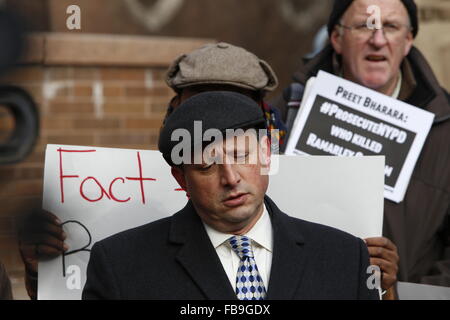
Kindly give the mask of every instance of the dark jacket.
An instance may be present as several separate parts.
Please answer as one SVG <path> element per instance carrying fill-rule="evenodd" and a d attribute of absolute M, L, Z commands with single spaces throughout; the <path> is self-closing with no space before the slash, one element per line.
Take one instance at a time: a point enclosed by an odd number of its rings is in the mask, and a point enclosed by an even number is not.
<path fill-rule="evenodd" d="M 191 202 L 184 208 L 174 215 L 134 229 L 123 232 L 96 243 L 92 249 L 87 271 L 87 280 L 83 293 L 83 299 L 237 299 L 219 258 Z M 367 248 L 361 240 L 338 230 L 293 218 L 281 212 L 270 199 L 266 197 L 266 206 L 272 221 L 274 241 L 273 256 L 267 299 L 378 299 L 377 291 L 367 289 L 366 283 L 369 276 L 366 272 L 369 263 Z"/>
<path fill-rule="evenodd" d="M 435 114 L 435 120 L 414 170 L 403 202 L 397 204 L 385 199 L 384 214 L 384 225 L 383 234 L 394 242 L 398 247 L 400 259 L 400 265 L 398 277 L 399 281 L 419 282 L 437 285 L 450 286 L 450 223 L 449 219 L 450 211 L 450 102 L 447 92 L 441 88 L 429 65 L 418 49 L 413 47 L 403 64 L 402 70 L 408 70 L 414 80 L 414 85 L 409 88 L 401 88 L 399 99 Z M 303 84 L 312 76 L 316 75 L 319 69 L 331 73 L 337 73 L 333 57 L 334 53 L 332 46 L 328 46 L 294 75 L 294 80 Z"/>
<path fill-rule="evenodd" d="M 11 300 L 12 298 L 11 284 L 3 264 L 2 265 L 0 261 L 0 300 Z"/>

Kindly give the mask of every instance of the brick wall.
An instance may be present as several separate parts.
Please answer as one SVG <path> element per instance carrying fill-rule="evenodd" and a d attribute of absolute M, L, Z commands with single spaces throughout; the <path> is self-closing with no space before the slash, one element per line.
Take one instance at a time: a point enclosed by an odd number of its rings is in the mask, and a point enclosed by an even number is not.
<path fill-rule="evenodd" d="M 181 53 L 188 52 L 211 40 L 203 39 L 190 39 L 74 34 L 37 34 L 30 37 L 28 54 L 14 72 L 0 80 L 0 84 L 14 84 L 28 91 L 39 106 L 41 130 L 38 142 L 32 153 L 22 163 L 0 167 L 0 259 L 5 265 L 10 275 L 13 285 L 15 299 L 27 298 L 23 281 L 24 272 L 17 245 L 16 228 L 20 215 L 41 204 L 45 144 L 93 145 L 91 146 L 148 149 L 156 149 L 159 130 L 167 104 L 173 94 L 164 81 L 165 72 L 170 62 Z M 4 108 L 0 108 L 0 143 L 5 135 L 2 130 L 13 124 L 5 114 Z"/>
<path fill-rule="evenodd" d="M 427 59 L 442 86 L 450 92 L 450 33 L 448 32 L 450 29 L 450 0 L 416 0 L 419 10 L 420 25 L 419 32 L 415 45 L 420 49 Z"/>

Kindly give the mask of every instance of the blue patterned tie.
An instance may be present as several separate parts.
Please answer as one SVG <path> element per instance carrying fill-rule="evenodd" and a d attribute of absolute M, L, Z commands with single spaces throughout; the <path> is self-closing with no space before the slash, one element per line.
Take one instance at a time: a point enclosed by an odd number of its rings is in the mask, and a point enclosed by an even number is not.
<path fill-rule="evenodd" d="M 233 236 L 228 240 L 232 248 L 240 259 L 239 265 L 236 278 L 236 294 L 239 300 L 265 300 L 266 292 L 262 278 L 260 276 L 253 253 L 250 240 L 247 236 Z"/>

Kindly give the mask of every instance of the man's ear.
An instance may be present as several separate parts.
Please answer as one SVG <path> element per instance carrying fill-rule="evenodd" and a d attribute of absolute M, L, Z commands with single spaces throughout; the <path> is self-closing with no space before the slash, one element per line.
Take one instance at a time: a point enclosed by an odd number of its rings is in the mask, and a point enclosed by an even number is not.
<path fill-rule="evenodd" d="M 406 42 L 404 56 L 406 57 L 409 53 L 413 45 L 414 39 L 414 37 L 411 31 L 407 34 L 406 38 Z"/>
<path fill-rule="evenodd" d="M 340 55 L 342 54 L 342 35 L 339 31 L 337 27 L 335 27 L 332 32 L 330 37 L 330 41 L 332 45 L 335 52 Z"/>
<path fill-rule="evenodd" d="M 260 160 L 262 165 L 267 167 L 270 168 L 271 156 L 271 142 L 268 136 L 266 135 L 264 135 L 261 139 L 261 148 L 260 146 L 261 153 Z"/>
<path fill-rule="evenodd" d="M 186 182 L 183 170 L 181 168 L 172 166 L 174 167 L 171 167 L 171 171 L 172 175 L 176 180 L 180 186 L 180 187 L 186 191 L 187 191 L 186 186 Z"/>

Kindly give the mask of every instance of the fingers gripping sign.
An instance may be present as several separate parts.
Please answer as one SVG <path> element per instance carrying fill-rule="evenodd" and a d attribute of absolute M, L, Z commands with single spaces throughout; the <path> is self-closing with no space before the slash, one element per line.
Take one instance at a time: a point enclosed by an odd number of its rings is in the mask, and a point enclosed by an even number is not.
<path fill-rule="evenodd" d="M 397 277 L 399 258 L 397 248 L 394 243 L 390 240 L 384 237 L 375 237 L 366 239 L 365 239 L 368 249 L 370 257 L 370 264 L 379 268 L 381 273 L 381 287 L 384 291 L 390 288 L 397 282 Z"/>

